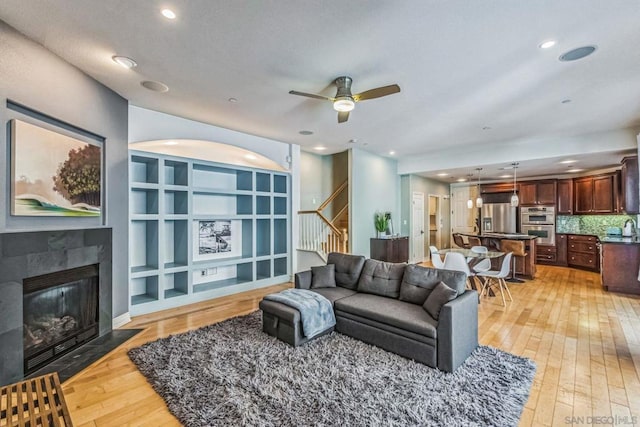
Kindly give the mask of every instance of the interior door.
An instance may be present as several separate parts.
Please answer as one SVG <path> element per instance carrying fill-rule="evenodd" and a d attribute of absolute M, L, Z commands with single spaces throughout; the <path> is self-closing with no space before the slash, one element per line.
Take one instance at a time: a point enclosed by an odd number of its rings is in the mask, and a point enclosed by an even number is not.
<path fill-rule="evenodd" d="M 451 197 L 451 207 L 452 211 L 451 220 L 451 233 L 474 233 L 475 219 L 477 209 L 469 209 L 467 205 L 467 200 L 473 196 L 470 191 L 470 187 L 453 187 Z"/>
<path fill-rule="evenodd" d="M 424 262 L 424 250 L 425 246 L 424 233 L 425 228 L 424 225 L 424 193 L 418 192 L 413 192 L 412 199 L 412 261 L 417 263 Z"/>

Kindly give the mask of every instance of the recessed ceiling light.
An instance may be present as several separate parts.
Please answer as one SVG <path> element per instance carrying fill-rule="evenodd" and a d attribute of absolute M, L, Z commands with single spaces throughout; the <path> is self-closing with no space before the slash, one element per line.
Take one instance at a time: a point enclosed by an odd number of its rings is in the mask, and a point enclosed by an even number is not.
<path fill-rule="evenodd" d="M 596 46 L 584 46 L 569 51 L 561 55 L 559 58 L 560 61 L 565 62 L 578 60 L 590 55 L 596 50 Z"/>
<path fill-rule="evenodd" d="M 395 155 L 395 151 L 391 150 L 393 151 L 389 151 L 389 155 L 393 155 L 391 156 Z"/>
<path fill-rule="evenodd" d="M 131 69 L 137 66 L 137 64 L 133 59 L 123 56 L 119 56 L 115 55 L 117 56 L 112 56 L 112 60 L 116 63 L 124 68 L 129 69 Z"/>
<path fill-rule="evenodd" d="M 443 173 L 438 173 L 437 176 L 442 177 L 448 176 L 449 174 L 445 172 L 441 172 Z"/>
<path fill-rule="evenodd" d="M 166 8 L 161 11 L 161 12 L 164 17 L 168 19 L 172 20 L 176 18 L 176 14 L 170 9 Z"/>
<path fill-rule="evenodd" d="M 314 134 L 313 133 L 313 131 L 307 130 L 302 130 L 298 132 L 300 133 L 298 134 L 304 135 L 306 136 Z"/>
<path fill-rule="evenodd" d="M 457 182 L 465 182 L 468 180 L 465 178 L 459 178 L 458 177 Z"/>
<path fill-rule="evenodd" d="M 501 178 L 509 178 L 513 175 L 508 174 L 504 174 L 499 176 Z"/>
<path fill-rule="evenodd" d="M 255 160 L 258 158 L 255 155 L 251 154 L 245 154 L 244 158 L 251 160 Z"/>
<path fill-rule="evenodd" d="M 352 139 L 351 138 L 348 142 L 352 144 L 356 143 L 358 140 L 355 138 Z"/>
<path fill-rule="evenodd" d="M 561 164 L 572 164 L 577 162 L 577 160 L 569 159 L 568 160 L 564 160 L 559 162 Z"/>
<path fill-rule="evenodd" d="M 567 104 L 572 102 L 572 100 L 570 99 L 565 99 L 560 102 L 563 104 Z"/>
<path fill-rule="evenodd" d="M 169 90 L 168 86 L 160 82 L 154 81 L 144 81 L 140 84 L 147 89 L 151 90 L 151 91 L 163 93 L 168 91 Z"/>
<path fill-rule="evenodd" d="M 317 146 L 313 148 L 316 149 L 314 150 L 321 151 L 326 150 L 326 147 L 322 146 Z"/>
<path fill-rule="evenodd" d="M 178 145 L 178 142 L 174 141 L 167 141 L 163 144 L 168 145 Z"/>
<path fill-rule="evenodd" d="M 573 173 L 580 172 L 584 170 L 585 169 L 574 168 L 576 169 L 570 169 L 566 172 Z"/>
<path fill-rule="evenodd" d="M 227 100 L 231 103 L 236 103 L 238 100 L 235 98 L 232 97 Z"/>
<path fill-rule="evenodd" d="M 548 49 L 554 46 L 555 46 L 556 42 L 555 40 L 549 40 L 542 42 L 539 46 L 539 48 L 544 49 Z"/>

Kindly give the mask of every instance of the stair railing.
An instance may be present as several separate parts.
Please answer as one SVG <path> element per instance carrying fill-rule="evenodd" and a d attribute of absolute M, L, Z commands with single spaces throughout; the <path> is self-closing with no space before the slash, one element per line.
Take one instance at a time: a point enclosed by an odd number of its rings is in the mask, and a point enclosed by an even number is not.
<path fill-rule="evenodd" d="M 315 251 L 325 260 L 328 253 L 333 252 L 348 253 L 348 236 L 347 229 L 340 230 L 335 224 L 338 218 L 348 212 L 348 201 L 331 220 L 327 218 L 323 212 L 340 194 L 348 188 L 348 181 L 344 181 L 316 210 L 303 210 L 298 212 L 300 228 L 298 248 L 302 250 Z"/>

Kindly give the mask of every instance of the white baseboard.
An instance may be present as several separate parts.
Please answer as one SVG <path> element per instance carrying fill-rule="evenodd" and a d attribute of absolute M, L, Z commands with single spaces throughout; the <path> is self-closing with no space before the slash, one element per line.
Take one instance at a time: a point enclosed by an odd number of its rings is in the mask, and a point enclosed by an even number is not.
<path fill-rule="evenodd" d="M 117 329 L 131 321 L 130 313 L 126 312 L 118 316 L 112 320 L 112 329 Z"/>

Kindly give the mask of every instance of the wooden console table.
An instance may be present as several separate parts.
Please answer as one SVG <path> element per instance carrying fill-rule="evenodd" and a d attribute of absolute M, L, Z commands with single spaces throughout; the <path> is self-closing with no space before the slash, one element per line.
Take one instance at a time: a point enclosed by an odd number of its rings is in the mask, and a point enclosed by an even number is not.
<path fill-rule="evenodd" d="M 409 256 L 409 238 L 406 236 L 402 237 L 398 237 L 386 239 L 371 238 L 370 243 L 370 258 L 382 261 L 398 263 L 404 262 L 408 262 Z"/>

